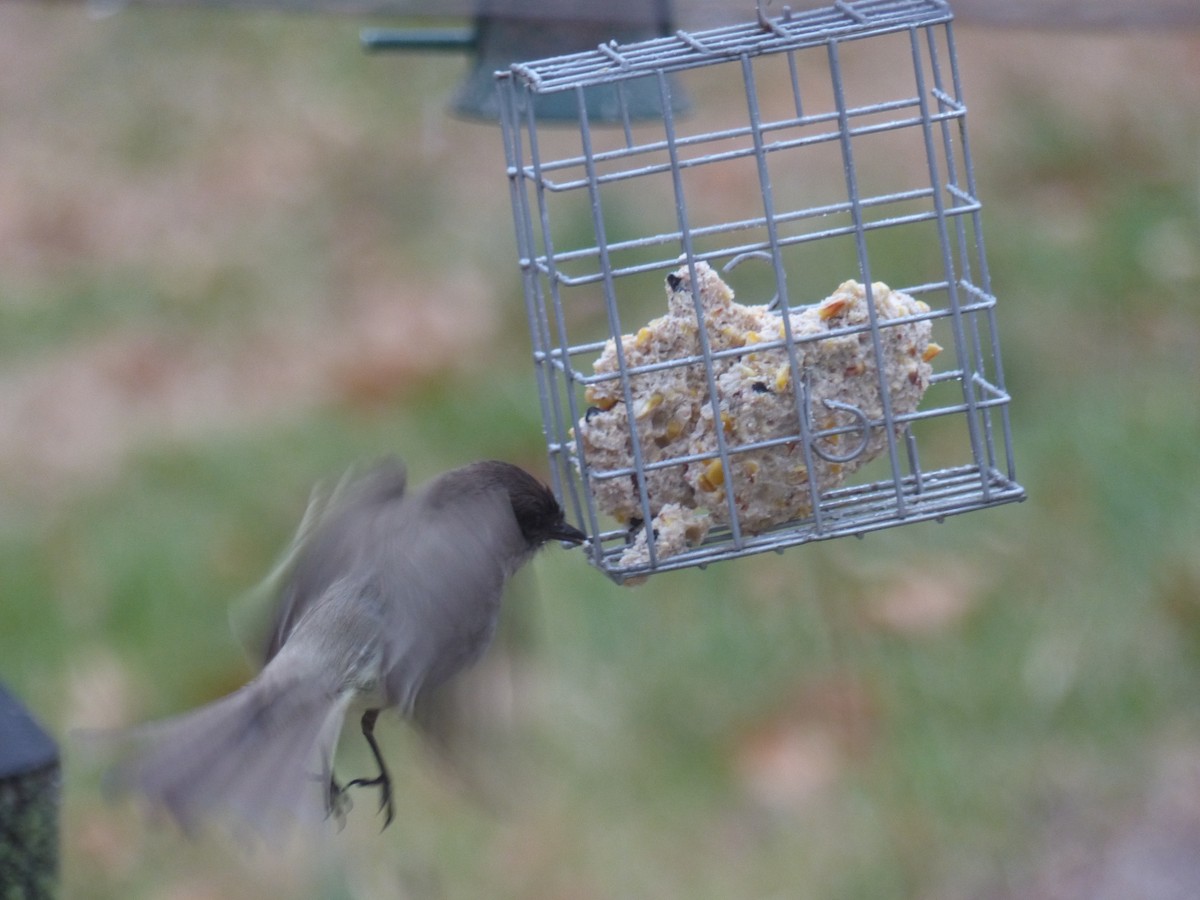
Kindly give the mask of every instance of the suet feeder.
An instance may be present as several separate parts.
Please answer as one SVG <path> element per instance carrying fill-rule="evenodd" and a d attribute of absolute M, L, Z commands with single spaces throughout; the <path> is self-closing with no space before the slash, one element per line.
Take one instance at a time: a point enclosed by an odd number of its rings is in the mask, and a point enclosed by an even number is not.
<path fill-rule="evenodd" d="M 616 581 L 957 514 L 1024 498 L 1016 478 L 996 319 L 949 8 L 943 0 L 857 0 L 705 31 L 683 32 L 510 65 L 496 75 L 519 257 L 553 482 L 573 520 L 590 535 L 590 561 Z M 616 103 L 617 128 L 594 129 L 589 98 L 599 91 Z M 656 90 L 658 115 L 650 121 L 634 114 L 632 85 Z M 544 129 L 546 108 L 569 112 L 575 129 Z M 677 85 L 696 100 L 687 120 L 677 116 Z"/>

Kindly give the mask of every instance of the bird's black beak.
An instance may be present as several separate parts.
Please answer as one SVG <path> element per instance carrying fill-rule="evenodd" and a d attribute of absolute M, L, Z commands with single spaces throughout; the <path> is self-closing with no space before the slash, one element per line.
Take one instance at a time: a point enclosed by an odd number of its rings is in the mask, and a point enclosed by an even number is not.
<path fill-rule="evenodd" d="M 564 522 L 560 522 L 550 531 L 550 537 L 567 543 L 576 544 L 581 544 L 587 540 L 587 535 L 578 529 Z"/>

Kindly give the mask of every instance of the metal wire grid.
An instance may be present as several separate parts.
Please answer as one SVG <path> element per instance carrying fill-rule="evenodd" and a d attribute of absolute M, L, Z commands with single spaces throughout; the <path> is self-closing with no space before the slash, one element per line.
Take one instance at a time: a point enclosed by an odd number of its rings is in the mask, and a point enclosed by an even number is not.
<path fill-rule="evenodd" d="M 591 537 L 591 561 L 618 582 L 626 578 L 955 514 L 1025 497 L 1015 478 L 1005 387 L 967 134 L 949 10 L 940 0 L 862 0 L 722 29 L 674 36 L 516 65 L 497 76 L 517 240 L 554 489 Z M 700 261 L 720 267 L 732 281 L 751 269 L 746 286 L 779 309 L 786 324 L 789 312 L 824 296 L 812 273 L 833 268 L 866 284 L 870 323 L 862 327 L 880 364 L 887 325 L 881 326 L 869 285 L 898 268 L 910 282 L 898 289 L 922 299 L 945 354 L 919 410 L 901 416 L 890 409 L 886 385 L 881 384 L 882 417 L 871 418 L 851 408 L 835 428 L 816 428 L 791 332 L 774 346 L 786 346 L 794 377 L 798 433 L 758 444 L 733 444 L 716 428 L 716 451 L 650 461 L 631 428 L 632 465 L 607 469 L 593 467 L 573 428 L 587 411 L 584 390 L 607 379 L 619 379 L 625 403 L 632 404 L 631 377 L 674 366 L 704 365 L 709 396 L 718 405 L 713 363 L 736 351 L 713 351 L 701 326 L 698 356 L 633 368 L 622 358 L 620 337 L 662 311 L 662 278 L 685 263 L 695 285 Z M 729 489 L 729 524 L 711 531 L 701 545 L 665 557 L 649 539 L 649 561 L 628 566 L 620 560 L 633 534 L 598 510 L 592 488 L 604 479 L 634 478 L 644 523 L 653 520 L 646 476 L 656 470 L 719 458 L 726 472 L 734 455 L 790 441 L 798 441 L 810 466 L 830 436 L 873 430 L 886 434 L 886 454 L 864 480 L 821 493 L 811 479 L 812 515 L 758 534 L 743 530 Z M 740 80 L 745 99 L 745 118 L 705 130 L 700 99 L 692 129 L 672 111 L 674 84 L 714 65 L 724 86 Z M 662 121 L 647 125 L 620 116 L 617 129 L 592 129 L 587 116 L 586 92 L 602 85 L 619 102 L 635 79 L 652 79 L 661 97 Z M 540 129 L 531 98 L 547 91 L 573 95 L 579 112 L 577 133 Z M 890 62 L 889 77 L 851 87 L 843 67 L 881 54 Z M 597 375 L 591 367 L 608 340 L 613 338 L 620 365 L 617 374 Z M 920 163 L 920 180 L 887 160 L 893 147 Z M 716 205 L 707 196 L 728 181 L 746 187 Z M 688 89 L 701 99 L 713 80 Z M 812 176 L 837 169 L 837 178 Z"/>

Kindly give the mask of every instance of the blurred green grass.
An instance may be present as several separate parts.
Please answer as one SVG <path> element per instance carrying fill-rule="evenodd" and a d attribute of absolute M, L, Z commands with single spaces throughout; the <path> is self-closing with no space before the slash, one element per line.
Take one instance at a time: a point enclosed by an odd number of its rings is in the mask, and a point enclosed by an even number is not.
<path fill-rule="evenodd" d="M 1028 880 L 1078 844 L 1099 853 L 1152 787 L 1164 746 L 1200 747 L 1199 467 L 1200 203 L 1194 174 L 1200 127 L 1177 113 L 1191 81 L 1159 92 L 1159 106 L 1136 102 L 1187 50 L 1184 40 L 1155 62 L 1095 37 L 1107 55 L 1142 60 L 1125 82 L 1091 88 L 1005 64 L 1004 41 L 1036 52 L 1054 39 L 967 33 L 959 43 L 969 96 L 986 95 L 971 125 L 1013 410 L 1018 472 L 1031 500 L 990 512 L 670 575 L 633 590 L 611 586 L 573 554 L 550 549 L 513 596 L 497 656 L 513 661 L 516 720 L 479 752 L 507 788 L 502 812 L 445 785 L 398 726 L 386 734 L 402 782 L 400 821 L 379 837 L 365 797 L 340 841 L 340 860 L 313 877 L 301 856 L 240 858 L 212 844 L 193 845 L 100 798 L 92 774 L 69 757 L 64 827 L 67 897 L 1037 897 Z M 90 24 L 75 10 L 30 5 L 0 10 L 9 65 L 40 76 L 0 91 L 0 153 L 30 188 L 10 209 L 0 282 L 0 375 L 9 378 L 126 329 L 219 344 L 296 319 L 338 325 L 354 292 L 403 287 L 417 272 L 432 304 L 462 276 L 487 286 L 502 322 L 470 358 L 347 387 L 313 403 L 283 396 L 280 416 L 182 434 L 150 433 L 102 465 L 36 478 L 15 462 L 0 466 L 0 675 L 51 727 L 170 713 L 233 689 L 251 672 L 228 628 L 227 605 L 262 577 L 300 516 L 311 484 L 360 459 L 401 452 L 417 480 L 484 453 L 542 467 L 536 401 L 528 366 L 498 135 L 441 113 L 461 60 L 362 58 L 352 24 L 252 15 L 133 11 Z"/>

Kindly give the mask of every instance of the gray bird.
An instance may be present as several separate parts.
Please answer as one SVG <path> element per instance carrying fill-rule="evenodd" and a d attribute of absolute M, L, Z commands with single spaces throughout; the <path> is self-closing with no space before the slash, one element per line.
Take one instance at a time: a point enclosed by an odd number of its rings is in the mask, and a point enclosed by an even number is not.
<path fill-rule="evenodd" d="M 189 830 L 208 815 L 223 815 L 268 837 L 296 822 L 312 821 L 344 812 L 348 787 L 374 786 L 379 788 L 385 828 L 394 815 L 390 778 L 373 732 L 379 712 L 392 707 L 408 718 L 433 690 L 479 658 L 494 635 L 505 581 L 548 540 L 581 543 L 586 535 L 565 522 L 563 512 L 550 489 L 520 468 L 500 461 L 481 461 L 440 475 L 417 492 L 407 493 L 405 467 L 392 460 L 343 485 L 324 510 L 307 514 L 282 570 L 282 585 L 260 674 L 241 689 L 197 710 L 122 733 L 125 756 L 111 771 L 112 786 L 142 794 Z M 333 774 L 333 758 L 343 721 L 352 704 L 366 705 L 360 725 L 380 771 L 340 787 Z"/>

